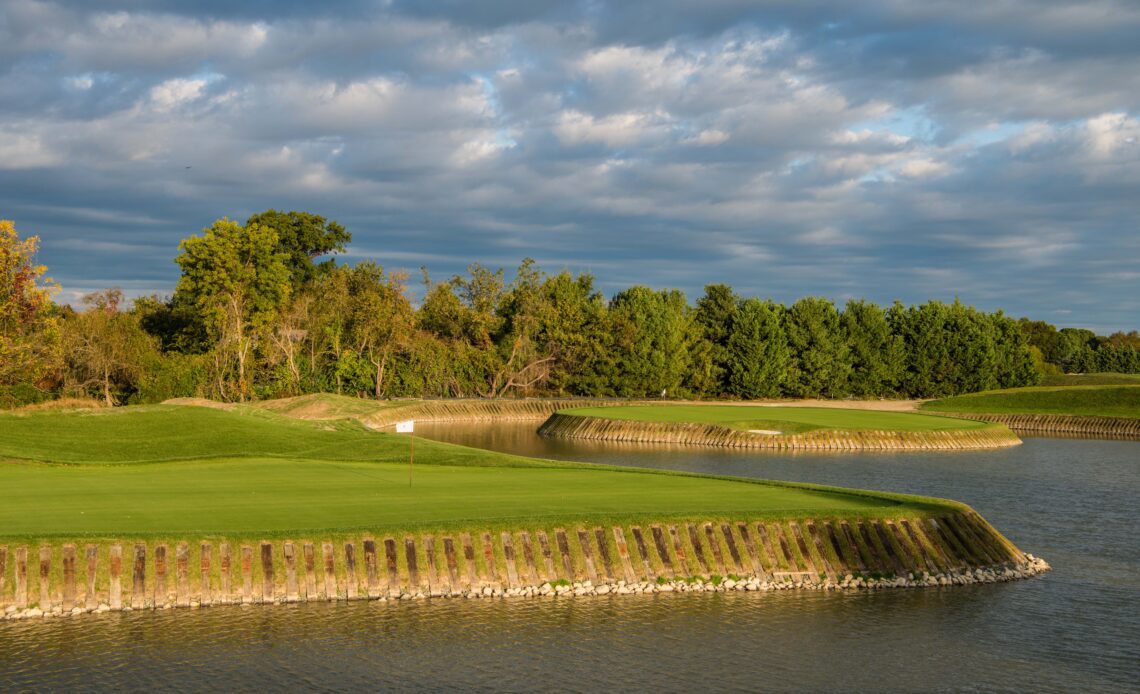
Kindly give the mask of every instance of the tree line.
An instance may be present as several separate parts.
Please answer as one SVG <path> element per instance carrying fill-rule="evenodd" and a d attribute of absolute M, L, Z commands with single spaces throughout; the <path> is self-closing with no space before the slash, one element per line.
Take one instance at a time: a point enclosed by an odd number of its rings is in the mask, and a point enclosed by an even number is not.
<path fill-rule="evenodd" d="M 172 397 L 201 396 L 233 402 L 325 391 L 367 397 L 502 397 L 545 396 L 734 398 L 809 397 L 931 397 L 1034 384 L 1051 369 L 1139 371 L 1137 333 L 1109 338 L 979 310 L 957 301 L 884 306 L 856 299 L 840 307 L 826 298 L 805 297 L 789 305 L 736 294 L 727 284 L 711 284 L 692 305 L 681 291 L 632 286 L 606 300 L 589 274 L 545 273 L 528 258 L 510 276 L 474 263 L 465 274 L 438 281 L 423 270 L 423 297 L 416 305 L 410 297 L 408 276 L 373 263 L 341 264 L 327 258 L 345 250 L 352 237 L 341 225 L 316 214 L 268 210 L 240 223 L 224 218 L 181 242 L 176 259 L 182 274 L 173 295 L 139 298 L 128 308 L 118 288 L 86 295 L 78 309 L 52 301 L 53 284 L 34 261 L 37 238 L 20 239 L 10 221 L 0 226 L 0 402 L 11 405 L 69 395 L 96 397 L 110 404 L 159 402 Z"/>

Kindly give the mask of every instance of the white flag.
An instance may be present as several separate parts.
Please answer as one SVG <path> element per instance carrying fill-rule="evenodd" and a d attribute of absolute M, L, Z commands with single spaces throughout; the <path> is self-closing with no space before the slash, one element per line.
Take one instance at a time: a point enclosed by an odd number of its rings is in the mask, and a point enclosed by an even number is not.
<path fill-rule="evenodd" d="M 396 433 L 413 433 L 414 429 L 414 420 L 407 420 L 396 423 Z"/>

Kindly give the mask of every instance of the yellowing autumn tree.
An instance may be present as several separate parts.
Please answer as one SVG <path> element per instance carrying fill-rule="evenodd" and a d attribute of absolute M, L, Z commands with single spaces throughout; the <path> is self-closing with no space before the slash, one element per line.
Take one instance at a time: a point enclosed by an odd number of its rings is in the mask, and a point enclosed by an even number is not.
<path fill-rule="evenodd" d="M 47 267 L 34 263 L 40 239 L 36 236 L 20 239 L 11 220 L 0 220 L 0 386 L 8 386 L 20 383 L 40 384 L 57 370 L 61 359 L 59 326 L 56 317 L 52 315 L 52 296 L 59 287 L 44 275 Z"/>

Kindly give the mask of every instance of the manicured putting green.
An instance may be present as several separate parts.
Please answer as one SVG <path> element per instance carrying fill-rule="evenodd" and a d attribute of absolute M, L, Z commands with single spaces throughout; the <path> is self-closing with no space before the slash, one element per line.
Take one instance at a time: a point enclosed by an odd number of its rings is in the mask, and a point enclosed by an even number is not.
<path fill-rule="evenodd" d="M 742 430 L 768 430 L 791 434 L 823 429 L 849 431 L 895 431 L 918 432 L 979 429 L 993 426 L 988 423 L 919 414 L 834 408 L 786 407 L 765 407 L 738 405 L 636 405 L 632 406 L 597 407 L 562 410 L 563 414 L 631 421 L 647 422 L 712 424 Z"/>
<path fill-rule="evenodd" d="M 217 534 L 232 536 L 427 526 L 470 526 L 527 521 L 544 524 L 688 517 L 879 516 L 943 508 L 942 502 L 919 498 L 522 458 L 417 439 L 413 485 L 408 487 L 407 436 L 369 431 L 353 422 L 303 422 L 264 412 L 230 412 L 192 407 L 157 406 L 86 413 L 0 414 L 0 537 L 70 537 Z"/>
<path fill-rule="evenodd" d="M 1127 386 L 1092 386 L 1034 387 L 985 392 L 943 399 L 924 403 L 923 409 L 933 411 L 969 413 L 1022 414 L 1056 414 L 1140 418 L 1140 385 Z"/>

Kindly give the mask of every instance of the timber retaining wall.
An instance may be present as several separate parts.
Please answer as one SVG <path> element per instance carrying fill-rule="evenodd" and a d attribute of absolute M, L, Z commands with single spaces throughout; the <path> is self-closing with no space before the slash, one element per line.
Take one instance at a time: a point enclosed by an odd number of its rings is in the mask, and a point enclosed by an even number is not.
<path fill-rule="evenodd" d="M 370 428 L 381 428 L 394 426 L 396 422 L 409 419 L 428 422 L 495 420 L 493 421 L 542 421 L 558 410 L 579 407 L 592 407 L 637 404 L 630 401 L 564 399 L 560 400 L 444 400 L 419 402 L 402 407 L 389 408 L 357 417 Z"/>
<path fill-rule="evenodd" d="M 718 521 L 451 533 L 378 535 L 336 540 L 303 539 L 253 542 L 126 542 L 0 545 L 0 614 L 9 619 L 115 611 L 233 604 L 441 597 L 506 597 L 712 590 L 834 589 L 946 585 L 1013 580 L 1049 570 L 1045 562 L 1019 550 L 976 513 L 969 511 L 930 518 L 903 517 L 886 520 Z"/>
<path fill-rule="evenodd" d="M 1008 428 L 1001 426 L 979 429 L 917 432 L 877 431 L 839 431 L 825 430 L 796 434 L 780 435 L 756 433 L 709 424 L 644 422 L 572 415 L 555 412 L 539 427 L 538 434 L 551 437 L 634 443 L 661 443 L 761 449 L 876 450 L 957 450 L 1005 447 L 1020 444 L 1021 440 Z"/>
<path fill-rule="evenodd" d="M 1003 424 L 1014 430 L 1027 432 L 1068 434 L 1119 439 L 1140 439 L 1140 418 L 1070 415 L 974 413 L 944 413 L 948 416 L 978 420 Z"/>

